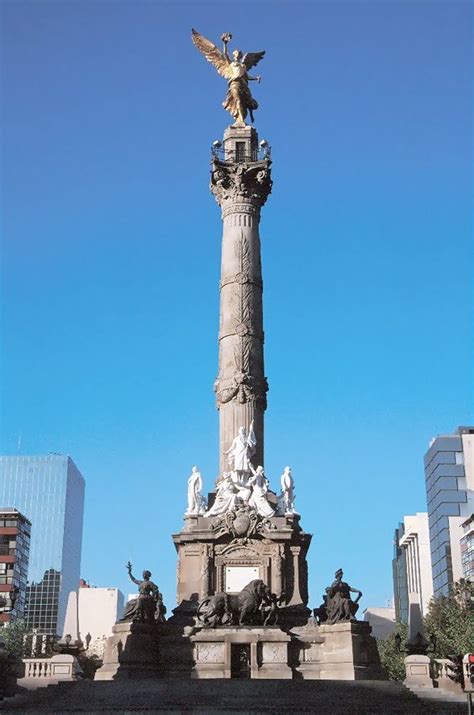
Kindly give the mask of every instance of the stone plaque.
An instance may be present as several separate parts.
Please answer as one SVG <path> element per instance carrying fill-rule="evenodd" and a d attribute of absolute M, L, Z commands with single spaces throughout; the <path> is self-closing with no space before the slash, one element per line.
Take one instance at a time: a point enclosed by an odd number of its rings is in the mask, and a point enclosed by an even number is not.
<path fill-rule="evenodd" d="M 53 664 L 53 675 L 58 674 L 68 674 L 72 671 L 69 665 L 63 665 Z"/>
<path fill-rule="evenodd" d="M 262 658 L 265 663 L 271 662 L 278 663 L 287 663 L 287 643 L 262 643 Z"/>
<path fill-rule="evenodd" d="M 426 675 L 429 671 L 427 666 L 423 664 L 421 665 L 410 665 L 410 675 Z"/>
<path fill-rule="evenodd" d="M 253 580 L 260 578 L 260 571 L 259 567 L 239 566 L 225 567 L 225 592 L 230 593 L 238 593 Z"/>
<path fill-rule="evenodd" d="M 197 649 L 197 662 L 204 662 L 223 663 L 225 658 L 225 645 L 222 643 L 199 643 Z"/>
<path fill-rule="evenodd" d="M 302 661 L 311 663 L 320 661 L 320 644 L 312 644 L 304 646 L 301 652 L 301 659 Z"/>

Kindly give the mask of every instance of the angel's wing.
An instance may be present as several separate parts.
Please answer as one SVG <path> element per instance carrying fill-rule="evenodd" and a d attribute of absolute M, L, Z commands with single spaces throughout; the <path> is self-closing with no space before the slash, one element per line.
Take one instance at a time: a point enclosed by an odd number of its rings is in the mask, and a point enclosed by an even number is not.
<path fill-rule="evenodd" d="M 228 79 L 228 69 L 230 63 L 222 52 L 209 40 L 193 29 L 192 30 L 192 40 L 195 45 L 208 61 L 214 65 L 220 75 Z"/>
<path fill-rule="evenodd" d="M 260 52 L 256 52 L 254 53 L 250 52 L 245 54 L 242 60 L 248 70 L 249 69 L 257 64 L 262 59 L 265 54 L 265 50 Z"/>

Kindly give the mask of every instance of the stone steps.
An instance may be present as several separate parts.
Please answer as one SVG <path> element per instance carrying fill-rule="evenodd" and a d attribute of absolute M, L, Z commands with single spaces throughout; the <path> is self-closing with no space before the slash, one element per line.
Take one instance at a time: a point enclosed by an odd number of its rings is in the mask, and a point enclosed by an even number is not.
<path fill-rule="evenodd" d="M 408 686 L 409 690 L 418 697 L 425 700 L 430 700 L 448 702 L 467 703 L 467 696 L 461 691 L 457 693 L 453 691 L 442 690 L 438 688 L 428 688 L 424 687 Z"/>
<path fill-rule="evenodd" d="M 63 683 L 13 698 L 0 705 L 1 712 L 50 713 L 84 712 L 90 713 L 131 713 L 141 711 L 152 713 L 191 713 L 201 715 L 208 713 L 244 714 L 273 713 L 330 713 L 334 715 L 368 715 L 372 713 L 409 715 L 417 713 L 431 715 L 444 715 L 448 713 L 466 713 L 466 704 L 444 701 L 427 702 L 418 698 L 401 684 L 388 681 L 327 681 L 235 680 L 174 680 L 125 680 L 94 682 Z"/>

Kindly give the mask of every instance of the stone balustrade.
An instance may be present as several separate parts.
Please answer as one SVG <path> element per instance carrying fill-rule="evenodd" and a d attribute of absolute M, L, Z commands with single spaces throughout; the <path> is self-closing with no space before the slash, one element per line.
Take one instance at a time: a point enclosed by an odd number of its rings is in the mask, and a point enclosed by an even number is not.
<path fill-rule="evenodd" d="M 25 666 L 25 676 L 17 683 L 28 688 L 41 687 L 45 685 L 58 683 L 60 681 L 72 681 L 80 679 L 83 675 L 78 661 L 75 656 L 68 654 L 57 654 L 49 658 L 22 659 Z"/>
<path fill-rule="evenodd" d="M 434 679 L 436 682 L 439 689 L 447 690 L 456 693 L 461 693 L 463 692 L 461 684 L 456 680 L 455 665 L 450 659 L 434 659 L 433 661 Z"/>
<path fill-rule="evenodd" d="M 52 674 L 52 667 L 51 658 L 43 658 L 37 659 L 23 659 L 25 666 L 25 678 L 50 678 Z"/>

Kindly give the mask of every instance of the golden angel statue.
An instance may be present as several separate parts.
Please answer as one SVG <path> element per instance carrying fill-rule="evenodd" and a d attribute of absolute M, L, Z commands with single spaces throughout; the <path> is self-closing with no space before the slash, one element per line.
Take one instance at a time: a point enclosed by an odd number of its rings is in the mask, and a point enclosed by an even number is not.
<path fill-rule="evenodd" d="M 258 108 L 258 104 L 252 96 L 248 85 L 249 81 L 262 81 L 260 76 L 253 77 L 248 74 L 248 70 L 254 66 L 263 58 L 265 51 L 244 54 L 239 50 L 235 49 L 232 53 L 233 60 L 230 59 L 227 49 L 227 45 L 233 37 L 229 32 L 220 36 L 224 46 L 222 52 L 210 41 L 193 29 L 192 34 L 193 43 L 209 62 L 213 64 L 220 75 L 228 80 L 228 91 L 222 106 L 233 116 L 235 122 L 233 126 L 240 127 L 246 126 L 245 121 L 248 112 L 253 123 L 254 119 L 253 112 Z"/>

